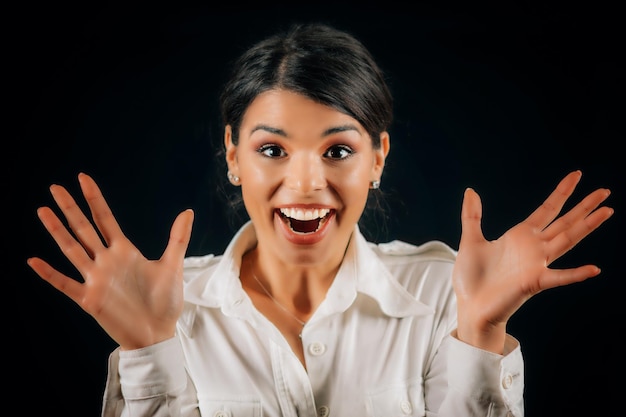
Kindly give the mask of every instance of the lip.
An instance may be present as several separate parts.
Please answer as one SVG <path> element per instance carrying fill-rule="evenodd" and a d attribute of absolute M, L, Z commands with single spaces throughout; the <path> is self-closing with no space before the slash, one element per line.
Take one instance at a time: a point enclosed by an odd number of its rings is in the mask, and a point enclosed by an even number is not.
<path fill-rule="evenodd" d="M 333 208 L 332 206 L 324 204 L 313 204 L 311 203 L 307 204 L 299 203 L 296 203 L 292 204 L 283 204 L 279 206 L 276 207 L 277 209 L 278 210 L 286 208 L 291 208 L 312 209 L 327 209 L 332 210 Z"/>
<path fill-rule="evenodd" d="M 280 210 L 276 209 L 274 213 L 274 223 L 276 228 L 280 230 L 285 238 L 291 243 L 298 245 L 312 245 L 321 242 L 328 232 L 330 226 L 334 223 L 336 211 L 333 209 L 328 213 L 326 221 L 321 225 L 319 229 L 315 232 L 304 234 L 297 233 L 292 230 L 287 222 L 282 217 Z M 300 208 L 327 208 L 317 205 L 291 205 L 287 207 Z"/>

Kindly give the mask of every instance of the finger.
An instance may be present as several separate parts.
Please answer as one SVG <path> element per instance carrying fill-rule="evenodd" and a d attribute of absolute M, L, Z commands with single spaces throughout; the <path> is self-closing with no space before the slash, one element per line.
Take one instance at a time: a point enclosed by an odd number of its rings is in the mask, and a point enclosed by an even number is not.
<path fill-rule="evenodd" d="M 484 239 L 481 228 L 482 208 L 481 200 L 478 194 L 471 188 L 467 188 L 464 193 L 461 214 L 461 223 L 462 227 L 461 242 L 465 241 L 470 242 L 483 241 Z"/>
<path fill-rule="evenodd" d="M 103 248 L 103 242 L 91 223 L 84 214 L 74 199 L 64 187 L 57 185 L 51 185 L 50 191 L 55 201 L 67 220 L 69 226 L 81 244 L 88 252 L 92 256 L 97 250 Z"/>
<path fill-rule="evenodd" d="M 78 177 L 83 194 L 90 208 L 93 219 L 105 241 L 109 246 L 114 239 L 118 238 L 125 237 L 119 225 L 105 199 L 100 189 L 94 180 L 88 175 L 84 173 L 80 173 Z"/>
<path fill-rule="evenodd" d="M 62 252 L 73 265 L 80 271 L 84 271 L 91 263 L 91 258 L 84 248 L 66 228 L 53 211 L 47 207 L 42 207 L 37 210 L 38 217 L 48 232 L 52 237 Z"/>
<path fill-rule="evenodd" d="M 167 246 L 161 259 L 167 263 L 180 264 L 181 266 L 190 240 L 194 216 L 193 210 L 187 209 L 178 215 L 173 224 L 170 233 L 170 237 Z"/>
<path fill-rule="evenodd" d="M 612 216 L 614 210 L 609 207 L 601 207 L 590 214 L 586 217 L 578 221 L 569 228 L 559 234 L 549 241 L 547 246 L 548 250 L 547 262 L 549 264 L 571 249 L 583 239 L 599 227 L 603 223 Z"/>
<path fill-rule="evenodd" d="M 577 170 L 570 173 L 561 180 L 555 189 L 548 197 L 525 221 L 534 228 L 542 230 L 557 217 L 566 201 L 572 194 L 582 175 L 581 171 Z"/>
<path fill-rule="evenodd" d="M 585 265 L 576 268 L 564 269 L 547 269 L 540 279 L 540 290 L 544 290 L 561 286 L 565 286 L 574 283 L 583 281 L 589 278 L 597 276 L 601 271 L 596 265 Z"/>
<path fill-rule="evenodd" d="M 544 239 L 550 240 L 563 231 L 568 229 L 582 220 L 583 220 L 592 212 L 604 201 L 610 196 L 610 190 L 606 189 L 598 189 L 588 195 L 571 210 L 552 223 L 542 232 Z"/>
<path fill-rule="evenodd" d="M 36 257 L 27 259 L 27 264 L 45 281 L 77 303 L 82 299 L 83 287 L 81 283 L 61 273 L 52 267 L 45 261 Z"/>

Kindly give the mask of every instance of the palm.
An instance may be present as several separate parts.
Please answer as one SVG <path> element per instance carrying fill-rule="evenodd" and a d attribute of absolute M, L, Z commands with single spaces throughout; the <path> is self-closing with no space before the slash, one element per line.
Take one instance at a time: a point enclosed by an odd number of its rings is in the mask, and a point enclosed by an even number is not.
<path fill-rule="evenodd" d="M 113 339 L 129 340 L 125 344 L 142 344 L 140 340 L 150 340 L 150 333 L 158 333 L 161 328 L 164 332 L 173 329 L 182 307 L 181 269 L 160 260 L 152 261 L 145 259 L 129 241 L 115 242 L 106 249 L 97 254 L 91 265 L 82 272 L 86 283 L 79 288 L 77 303 L 106 329 L 111 329 Z M 129 317 L 133 319 L 133 326 L 127 329 L 124 324 L 129 321 Z M 120 330 L 120 335 L 114 334 Z"/>

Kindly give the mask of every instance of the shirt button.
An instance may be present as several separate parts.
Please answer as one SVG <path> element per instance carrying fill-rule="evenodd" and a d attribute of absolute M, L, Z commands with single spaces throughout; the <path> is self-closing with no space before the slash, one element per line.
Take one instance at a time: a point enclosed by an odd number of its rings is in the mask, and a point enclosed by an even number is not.
<path fill-rule="evenodd" d="M 406 415 L 408 415 L 412 413 L 412 406 L 410 402 L 406 400 L 402 400 L 404 401 L 401 401 L 400 406 L 401 411 Z"/>
<path fill-rule="evenodd" d="M 509 374 L 508 374 L 503 378 L 502 383 L 502 387 L 505 389 L 509 389 L 513 383 L 513 377 Z"/>
<path fill-rule="evenodd" d="M 330 411 L 328 406 L 322 406 L 318 408 L 317 413 L 318 417 L 327 417 L 330 415 Z"/>
<path fill-rule="evenodd" d="M 311 355 L 316 356 L 320 356 L 324 354 L 326 350 L 326 349 L 325 345 L 319 342 L 315 342 L 310 344 L 308 350 Z"/>
<path fill-rule="evenodd" d="M 213 416 L 216 417 L 230 417 L 230 413 L 227 411 L 216 411 Z"/>

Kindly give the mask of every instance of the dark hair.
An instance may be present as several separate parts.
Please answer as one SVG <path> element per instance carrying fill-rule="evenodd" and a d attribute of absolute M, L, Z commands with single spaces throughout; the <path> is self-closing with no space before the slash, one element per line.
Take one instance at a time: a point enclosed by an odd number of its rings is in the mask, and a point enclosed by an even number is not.
<path fill-rule="evenodd" d="M 388 129 L 392 121 L 393 113 L 392 97 L 382 71 L 364 45 L 350 34 L 321 23 L 293 24 L 288 30 L 269 37 L 255 44 L 241 55 L 234 63 L 230 77 L 220 95 L 221 116 L 223 125 L 231 125 L 233 144 L 238 145 L 240 127 L 246 110 L 256 97 L 268 90 L 281 89 L 292 91 L 351 116 L 363 126 L 371 138 L 374 150 L 380 147 L 380 134 Z M 240 193 L 225 192 L 231 216 L 241 214 L 242 203 Z M 384 217 L 384 211 L 380 198 L 381 190 L 371 190 L 366 208 L 374 208 Z M 229 185 L 225 180 L 223 191 L 229 190 Z M 226 177 L 222 171 L 221 177 Z"/>
<path fill-rule="evenodd" d="M 392 97 L 382 72 L 365 46 L 351 35 L 323 24 L 295 24 L 288 31 L 269 37 L 250 48 L 236 61 L 230 79 L 226 84 L 220 98 L 222 122 L 232 127 L 234 145 L 238 144 L 239 130 L 246 109 L 259 94 L 272 89 L 283 89 L 295 92 L 322 104 L 329 106 L 356 119 L 366 130 L 371 137 L 373 147 L 377 149 L 380 145 L 379 135 L 388 128 L 392 120 Z"/>

